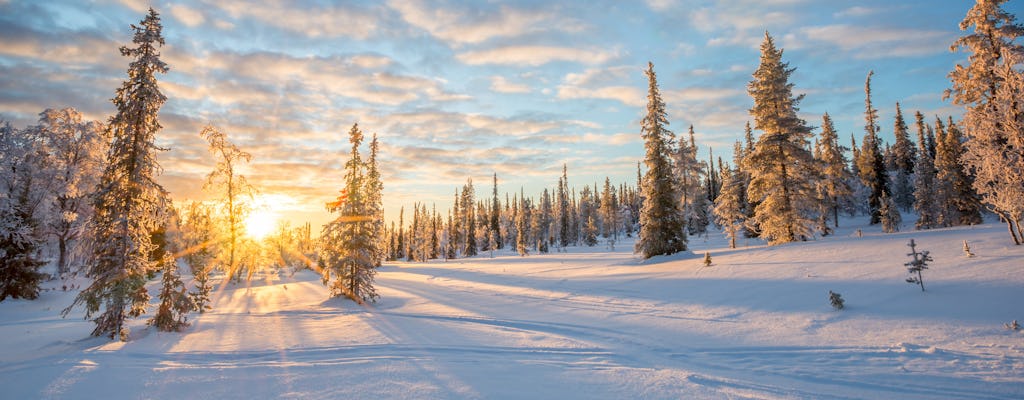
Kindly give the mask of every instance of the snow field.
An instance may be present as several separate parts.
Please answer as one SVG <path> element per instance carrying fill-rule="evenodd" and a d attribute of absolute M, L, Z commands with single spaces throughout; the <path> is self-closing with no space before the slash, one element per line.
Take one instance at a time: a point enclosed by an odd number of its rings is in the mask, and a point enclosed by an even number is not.
<path fill-rule="evenodd" d="M 628 242 L 617 243 L 613 253 L 604 246 L 522 257 L 508 253 L 442 262 L 385 264 L 376 276 L 380 302 L 364 307 L 339 299 L 329 299 L 318 275 L 310 271 L 286 272 L 245 285 L 217 284 L 213 312 L 191 316 L 192 326 L 182 333 L 159 333 L 133 320 L 131 342 L 120 343 L 87 336 L 93 327 L 77 310 L 65 320 L 58 316 L 75 294 L 48 290 L 36 301 L 0 302 L 0 385 L 4 398 L 580 398 L 755 398 L 759 399 L 824 398 L 950 398 L 1007 399 L 1024 397 L 1024 333 L 1005 330 L 1002 323 L 1024 319 L 1024 280 L 1021 248 L 1011 246 L 1001 224 L 888 234 L 846 221 L 835 237 L 766 248 L 759 240 L 740 240 L 741 249 L 726 249 L 724 237 L 690 238 L 691 253 L 640 261 Z M 924 274 L 926 292 L 904 281 L 909 238 L 936 259 Z M 827 301 L 829 289 L 842 294 L 848 308 L 835 312 Z M 977 256 L 969 259 L 961 249 L 966 239 Z M 703 252 L 711 251 L 714 266 L 703 267 Z"/>

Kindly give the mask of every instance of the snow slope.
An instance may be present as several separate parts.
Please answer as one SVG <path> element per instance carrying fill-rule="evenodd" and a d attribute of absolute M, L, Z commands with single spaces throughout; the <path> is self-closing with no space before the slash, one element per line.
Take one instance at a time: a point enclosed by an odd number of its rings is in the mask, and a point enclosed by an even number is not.
<path fill-rule="evenodd" d="M 1003 323 L 1024 319 L 1024 248 L 1011 246 L 1002 224 L 882 235 L 876 227 L 854 226 L 817 241 L 769 247 L 751 239 L 735 250 L 725 249 L 723 237 L 691 238 L 692 253 L 642 261 L 632 254 L 629 242 L 615 247 L 573 248 L 568 252 L 524 257 L 505 254 L 444 262 L 387 264 L 378 273 L 379 303 L 364 307 L 328 296 L 317 275 L 309 271 L 273 276 L 249 285 L 219 285 L 213 312 L 193 317 L 194 325 L 183 333 L 159 333 L 134 320 L 130 343 L 87 337 L 93 326 L 77 311 L 64 320 L 58 315 L 75 293 L 49 290 L 37 301 L 8 300 L 0 304 L 0 398 L 553 398 L 726 398 L 807 399 L 948 398 L 1001 399 L 1024 398 L 1024 332 L 1005 330 Z M 903 281 L 910 237 L 936 258 L 924 275 L 927 292 Z M 835 312 L 826 300 L 829 289 L 843 294 L 848 309 Z M 961 241 L 968 240 L 976 257 L 966 258 Z M 711 251 L 714 266 L 703 267 L 703 251 Z"/>

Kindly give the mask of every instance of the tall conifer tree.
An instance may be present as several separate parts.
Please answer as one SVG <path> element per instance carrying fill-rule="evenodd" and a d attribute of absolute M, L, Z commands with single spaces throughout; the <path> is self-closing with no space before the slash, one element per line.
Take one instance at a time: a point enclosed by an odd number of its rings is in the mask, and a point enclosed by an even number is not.
<path fill-rule="evenodd" d="M 772 37 L 766 32 L 761 48 L 760 65 L 753 75 L 754 80 L 748 84 L 748 92 L 754 100 L 754 107 L 749 111 L 755 120 L 755 128 L 763 132 L 753 150 L 745 159 L 745 166 L 751 175 L 751 182 L 748 192 L 749 199 L 759 202 L 755 210 L 754 220 L 760 227 L 762 236 L 771 244 L 778 244 L 812 237 L 815 222 L 816 196 L 813 184 L 815 177 L 812 154 L 807 150 L 811 130 L 797 114 L 799 104 L 804 95 L 794 96 L 789 78 L 795 69 L 782 61 L 783 50 L 776 48 Z"/>
<path fill-rule="evenodd" d="M 678 182 L 674 179 L 672 157 L 674 142 L 674 134 L 667 129 L 668 122 L 664 103 L 661 97 L 653 64 L 649 63 L 645 72 L 648 78 L 648 102 L 646 114 L 641 123 L 641 135 L 645 143 L 646 154 L 644 161 L 647 171 L 642 180 L 643 205 L 640 214 L 640 237 L 634 249 L 646 259 L 657 255 L 673 254 L 687 249 L 687 240 L 684 217 L 679 207 Z"/>
<path fill-rule="evenodd" d="M 156 159 L 155 135 L 162 129 L 157 115 L 166 98 L 159 89 L 155 74 L 168 72 L 168 67 L 160 58 L 159 48 L 165 44 L 159 14 L 151 8 L 139 25 L 132 25 L 135 47 L 121 46 L 121 55 L 132 58 L 128 71 L 128 79 L 117 91 L 113 101 L 117 111 L 108 122 L 107 130 L 112 142 L 107 158 L 109 162 L 102 175 L 94 201 L 95 216 L 89 230 L 94 246 L 87 262 L 87 276 L 94 280 L 62 314 L 66 315 L 76 305 L 84 304 L 87 319 L 104 309 L 94 320 L 93 336 L 107 336 L 112 339 L 127 340 L 129 331 L 125 325 L 125 319 L 137 317 L 145 313 L 150 297 L 145 287 L 147 274 L 154 271 L 156 264 L 149 255 L 155 249 L 150 234 L 163 224 L 164 213 L 168 206 L 167 193 L 154 179 L 161 169 Z"/>

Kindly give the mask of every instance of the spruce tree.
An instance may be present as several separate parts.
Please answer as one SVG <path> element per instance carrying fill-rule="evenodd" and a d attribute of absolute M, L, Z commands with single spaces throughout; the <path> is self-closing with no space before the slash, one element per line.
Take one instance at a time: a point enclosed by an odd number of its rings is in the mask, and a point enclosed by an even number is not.
<path fill-rule="evenodd" d="M 984 202 L 1005 221 L 1012 240 L 1017 245 L 1024 243 L 1024 129 L 1021 122 L 1024 109 L 1020 99 L 1024 97 L 1024 74 L 1019 67 L 1024 61 L 1024 47 L 1017 40 L 1024 35 L 1024 26 L 1016 22 L 1016 17 L 1001 8 L 1007 0 L 978 0 L 958 26 L 963 32 L 973 28 L 972 33 L 960 37 L 951 47 L 952 52 L 962 48 L 969 53 L 967 66 L 957 65 L 949 75 L 953 86 L 944 95 L 953 98 L 953 102 L 966 107 L 964 132 L 967 138 L 963 160 L 975 174 L 974 188 Z"/>
<path fill-rule="evenodd" d="M 364 136 L 356 123 L 349 131 L 349 140 L 352 146 L 348 161 L 344 165 L 344 186 L 338 199 L 327 204 L 327 211 L 338 214 L 337 218 L 324 226 L 321 235 L 321 248 L 319 258 L 324 283 L 329 285 L 331 297 L 344 296 L 358 302 L 375 301 L 378 296 L 373 285 L 376 268 L 374 257 L 378 253 L 375 248 L 377 241 L 372 236 L 374 223 L 368 193 L 365 165 L 358 150 Z"/>
<path fill-rule="evenodd" d="M 755 210 L 754 220 L 758 223 L 762 235 L 772 245 L 811 238 L 814 230 L 816 201 L 814 185 L 813 157 L 807 148 L 811 130 L 797 114 L 799 104 L 804 95 L 794 96 L 789 78 L 794 70 L 782 61 L 783 50 L 776 48 L 772 37 L 766 32 L 761 48 L 760 65 L 753 75 L 754 79 L 748 85 L 748 92 L 754 100 L 754 107 L 749 111 L 755 120 L 755 128 L 763 132 L 753 150 L 745 159 L 746 169 L 752 174 L 748 195 L 751 200 L 759 202 Z"/>
<path fill-rule="evenodd" d="M 497 180 L 496 172 L 493 176 L 492 200 L 491 204 L 490 227 L 492 240 L 497 249 L 503 249 L 503 241 L 501 236 L 500 221 L 500 201 L 498 197 Z M 490 248 L 495 249 L 495 246 Z"/>
<path fill-rule="evenodd" d="M 743 226 L 746 219 L 746 214 L 744 209 L 745 203 L 745 194 L 746 188 L 743 183 L 742 178 L 730 168 L 727 166 L 721 170 L 722 178 L 722 189 L 720 194 L 716 200 L 713 212 L 719 225 L 721 225 L 729 241 L 730 248 L 736 248 L 736 239 Z"/>
<path fill-rule="evenodd" d="M 158 296 L 160 303 L 154 316 L 148 323 L 161 331 L 170 332 L 178 332 L 189 326 L 187 319 L 187 314 L 194 309 L 196 305 L 184 286 L 177 271 L 177 266 L 169 254 L 163 263 L 161 290 Z"/>
<path fill-rule="evenodd" d="M 529 202 L 521 193 L 519 204 L 520 204 L 516 220 L 516 228 L 517 232 L 516 241 L 516 250 L 521 256 L 525 256 L 529 254 L 530 219 L 531 215 Z"/>
<path fill-rule="evenodd" d="M 898 232 L 902 222 L 902 218 L 899 209 L 893 199 L 884 193 L 881 199 L 880 220 L 884 232 L 889 233 Z"/>
<path fill-rule="evenodd" d="M 478 254 L 478 246 L 475 233 L 477 224 L 476 222 L 474 202 L 475 194 L 472 179 L 468 179 L 467 184 L 463 186 L 461 199 L 463 228 L 466 230 L 461 234 L 465 240 L 462 250 L 463 257 L 471 257 Z"/>
<path fill-rule="evenodd" d="M 834 227 L 838 227 L 838 213 L 841 205 L 849 202 L 853 192 L 849 184 L 852 175 L 846 166 L 848 162 L 845 157 L 845 147 L 839 145 L 838 136 L 831 118 L 827 112 L 822 116 L 822 133 L 815 152 L 815 157 L 822 167 L 822 178 L 818 181 L 819 191 L 822 195 L 821 212 L 826 219 L 829 213 L 832 217 Z"/>
<path fill-rule="evenodd" d="M 869 71 L 865 83 L 865 134 L 859 156 L 856 160 L 862 183 L 871 190 L 868 199 L 868 206 L 871 217 L 869 223 L 873 225 L 879 223 L 881 219 L 880 212 L 882 194 L 890 195 L 881 147 L 881 141 L 878 135 L 879 130 L 877 110 L 872 106 L 870 84 L 873 71 Z"/>
<path fill-rule="evenodd" d="M 160 170 L 156 157 L 155 135 L 161 130 L 158 113 L 166 98 L 159 90 L 155 74 L 168 72 L 168 67 L 160 58 L 158 47 L 165 45 L 159 16 L 152 8 L 139 25 L 132 25 L 136 47 L 121 46 L 121 55 L 133 58 L 128 69 L 128 79 L 117 91 L 113 101 L 117 111 L 108 121 L 107 132 L 112 141 L 107 158 L 109 162 L 101 178 L 93 202 L 95 214 L 89 229 L 94 245 L 87 261 L 87 276 L 94 280 L 62 313 L 66 316 L 74 306 L 84 305 L 87 319 L 104 309 L 94 320 L 95 326 L 92 335 L 127 341 L 129 333 L 124 320 L 145 314 L 150 297 L 145 287 L 147 274 L 153 271 L 156 263 L 149 258 L 154 247 L 149 234 L 162 225 L 160 212 L 168 206 L 167 193 L 154 179 Z"/>
<path fill-rule="evenodd" d="M 892 198 L 899 207 L 904 210 L 909 210 L 913 204 L 913 188 L 912 179 L 917 156 L 914 144 L 910 141 L 908 127 L 903 116 L 900 104 L 896 102 L 896 115 L 894 121 L 894 128 L 895 142 L 892 148 L 894 167 L 890 175 L 892 194 Z"/>
<path fill-rule="evenodd" d="M 373 255 L 373 260 L 376 267 L 382 266 L 381 265 L 386 253 L 385 237 L 384 233 L 385 229 L 384 220 L 383 195 L 383 184 L 380 172 L 379 163 L 379 143 L 376 133 L 373 133 L 370 145 L 370 155 L 366 165 L 366 186 L 368 207 L 371 218 L 370 223 L 371 234 L 375 241 L 374 248 L 376 252 Z"/>
<path fill-rule="evenodd" d="M 923 114 L 918 111 L 915 115 L 918 140 L 918 150 L 919 156 L 915 165 L 914 198 L 914 210 L 918 213 L 918 218 L 915 224 L 916 229 L 930 229 L 938 226 L 938 215 L 935 189 L 936 173 L 933 163 L 933 159 L 927 148 L 926 127 Z"/>
<path fill-rule="evenodd" d="M 667 129 L 668 121 L 666 116 L 665 105 L 661 97 L 652 63 L 649 63 L 646 72 L 649 82 L 647 112 L 641 123 L 641 135 L 644 140 L 646 153 L 644 161 L 647 171 L 642 180 L 643 207 L 640 212 L 640 237 L 634 248 L 645 259 L 658 255 L 672 254 L 687 250 L 687 240 L 684 217 L 679 207 L 678 182 L 674 179 L 672 157 L 674 142 L 674 134 Z"/>

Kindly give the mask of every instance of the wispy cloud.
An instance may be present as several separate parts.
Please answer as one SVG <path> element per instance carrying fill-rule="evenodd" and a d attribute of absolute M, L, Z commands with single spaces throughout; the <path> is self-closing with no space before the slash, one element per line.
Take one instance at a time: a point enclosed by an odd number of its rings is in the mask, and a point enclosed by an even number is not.
<path fill-rule="evenodd" d="M 528 84 L 516 83 L 511 82 L 502 76 L 491 76 L 491 90 L 501 93 L 508 93 L 519 94 L 532 92 Z"/>
<path fill-rule="evenodd" d="M 484 65 L 491 64 L 521 66 L 538 66 L 557 61 L 579 63 L 590 65 L 601 64 L 608 62 L 618 56 L 617 52 L 613 50 L 591 48 L 587 49 L 568 47 L 529 45 L 520 46 L 512 45 L 480 50 L 465 51 L 457 54 L 456 59 L 468 65 Z"/>
<path fill-rule="evenodd" d="M 465 5 L 457 7 L 450 4 L 440 4 L 418 0 L 393 0 L 388 2 L 388 6 L 398 12 L 405 21 L 415 27 L 425 30 L 431 35 L 445 42 L 457 45 L 482 43 L 494 38 L 516 37 L 540 32 L 557 31 L 571 32 L 583 30 L 582 24 L 572 18 L 561 16 L 551 10 L 527 9 L 504 5 L 492 9 L 480 4 L 472 8 Z"/>

